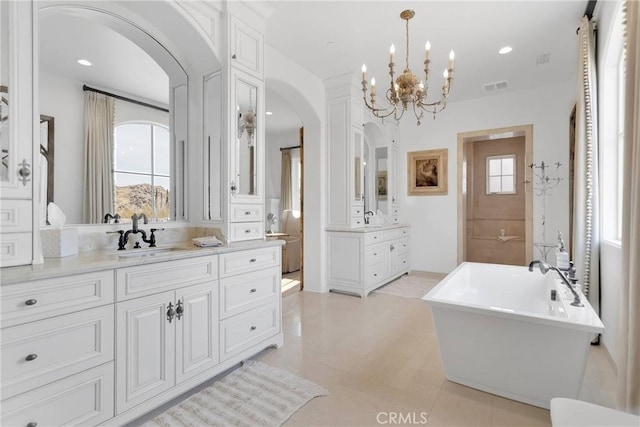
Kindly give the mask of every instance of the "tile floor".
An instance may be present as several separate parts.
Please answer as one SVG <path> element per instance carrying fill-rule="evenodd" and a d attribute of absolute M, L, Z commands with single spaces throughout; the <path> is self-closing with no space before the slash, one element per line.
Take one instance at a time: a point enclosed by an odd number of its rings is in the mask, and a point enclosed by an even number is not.
<path fill-rule="evenodd" d="M 286 424 L 290 426 L 326 426 L 398 424 L 399 418 L 392 419 L 394 413 L 404 417 L 405 424 L 436 426 L 549 426 L 550 422 L 549 411 L 472 389 L 447 381 L 442 370 L 429 307 L 420 300 L 373 293 L 366 299 L 333 293 L 327 294 L 296 292 L 283 298 L 283 329 L 285 333 L 285 345 L 279 349 L 268 349 L 257 355 L 257 359 L 316 382 L 328 388 L 331 395 L 314 399 L 298 411 Z M 602 347 L 592 345 L 581 399 L 613 407 L 615 376 Z"/>

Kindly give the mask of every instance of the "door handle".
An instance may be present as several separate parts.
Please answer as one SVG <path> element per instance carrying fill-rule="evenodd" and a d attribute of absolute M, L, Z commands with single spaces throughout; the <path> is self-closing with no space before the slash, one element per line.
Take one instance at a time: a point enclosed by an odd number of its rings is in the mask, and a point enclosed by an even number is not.
<path fill-rule="evenodd" d="M 170 324 L 175 316 L 174 306 L 173 305 L 171 301 L 168 306 L 168 309 L 166 315 L 168 320 Z"/>
<path fill-rule="evenodd" d="M 180 320 L 184 313 L 184 308 L 183 304 L 181 300 L 178 300 L 176 307 L 176 317 L 179 321 Z"/>

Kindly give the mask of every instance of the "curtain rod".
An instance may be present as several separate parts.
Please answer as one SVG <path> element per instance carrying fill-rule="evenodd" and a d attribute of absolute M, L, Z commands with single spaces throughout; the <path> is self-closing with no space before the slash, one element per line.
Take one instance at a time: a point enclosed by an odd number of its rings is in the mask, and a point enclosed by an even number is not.
<path fill-rule="evenodd" d="M 108 92 L 87 86 L 88 85 L 83 85 L 83 91 L 90 91 L 98 93 L 118 99 L 139 105 L 158 110 L 169 113 L 169 110 L 163 107 L 144 102 L 119 95 Z"/>
<path fill-rule="evenodd" d="M 284 151 L 289 150 L 300 148 L 300 145 L 295 146 L 285 147 L 280 148 L 280 151 Z"/>

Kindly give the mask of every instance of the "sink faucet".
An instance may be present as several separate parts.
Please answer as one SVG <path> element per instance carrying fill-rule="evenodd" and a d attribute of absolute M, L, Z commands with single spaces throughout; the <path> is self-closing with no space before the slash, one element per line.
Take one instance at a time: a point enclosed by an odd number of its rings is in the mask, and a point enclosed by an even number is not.
<path fill-rule="evenodd" d="M 556 267 L 550 265 L 545 262 L 538 260 L 533 260 L 529 265 L 529 271 L 533 273 L 534 266 L 537 264 L 542 274 L 546 274 L 549 270 L 553 270 L 557 272 L 565 285 L 567 286 L 574 296 L 574 301 L 570 304 L 577 307 L 583 307 L 579 295 L 567 279 L 563 272 Z"/>
<path fill-rule="evenodd" d="M 134 213 L 131 218 L 132 220 L 132 230 L 133 234 L 138 232 L 138 222 L 141 218 L 142 219 L 144 224 L 148 224 L 148 220 L 147 216 L 143 213 L 139 214 L 139 215 Z"/>
<path fill-rule="evenodd" d="M 371 211 L 368 211 L 364 213 L 364 220 L 365 224 L 369 224 L 370 219 L 370 215 L 371 216 L 375 214 Z"/>

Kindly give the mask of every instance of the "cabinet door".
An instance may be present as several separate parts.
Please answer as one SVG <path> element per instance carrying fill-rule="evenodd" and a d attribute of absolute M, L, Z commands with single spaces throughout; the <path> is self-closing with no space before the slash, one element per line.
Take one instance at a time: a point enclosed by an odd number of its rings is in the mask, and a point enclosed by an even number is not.
<path fill-rule="evenodd" d="M 391 165 L 388 176 L 388 183 L 390 188 L 389 195 L 393 207 L 398 207 L 399 205 L 400 174 L 399 163 L 399 151 L 397 146 L 393 145 L 391 148 Z"/>
<path fill-rule="evenodd" d="M 389 272 L 388 270 L 389 275 L 394 275 L 398 272 L 400 268 L 399 263 L 399 244 L 396 240 L 388 244 L 389 252 Z"/>
<path fill-rule="evenodd" d="M 218 281 L 211 281 L 176 291 L 176 383 L 179 383 L 217 364 L 219 359 L 218 316 Z"/>
<path fill-rule="evenodd" d="M 118 414 L 172 387 L 175 382 L 174 354 L 175 348 L 175 331 L 176 319 L 168 320 L 167 313 L 171 303 L 171 309 L 175 310 L 174 291 L 159 294 L 118 303 L 116 307 L 117 321 L 117 355 L 116 359 L 117 371 L 116 381 L 117 391 L 116 410 Z"/>
<path fill-rule="evenodd" d="M 230 44 L 231 64 L 259 78 L 262 78 L 263 72 L 263 54 L 264 36 L 258 31 L 239 20 L 234 16 L 230 16 Z"/>

